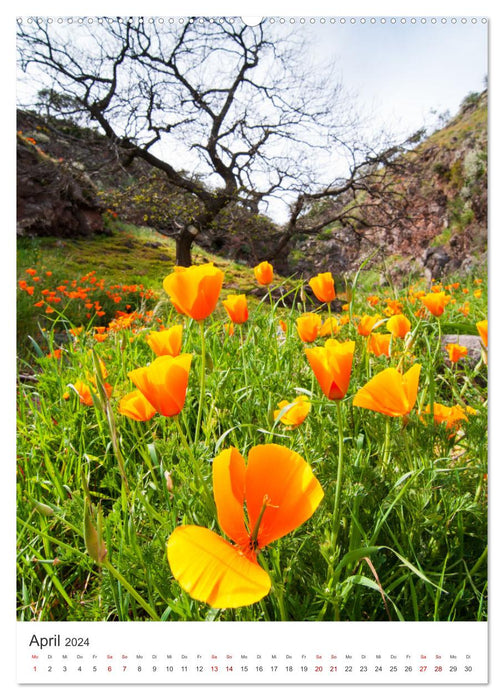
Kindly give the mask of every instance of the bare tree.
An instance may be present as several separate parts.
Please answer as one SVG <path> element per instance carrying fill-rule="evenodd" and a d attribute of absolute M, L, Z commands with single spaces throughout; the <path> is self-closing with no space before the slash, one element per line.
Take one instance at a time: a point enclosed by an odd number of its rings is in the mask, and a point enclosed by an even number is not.
<path fill-rule="evenodd" d="M 59 24 L 45 18 L 19 22 L 18 45 L 21 68 L 31 82 L 43 86 L 47 94 L 66 96 L 52 103 L 60 116 L 97 123 L 125 163 L 139 158 L 164 175 L 170 184 L 189 195 L 194 203 L 174 224 L 178 265 L 191 265 L 191 246 L 200 231 L 207 229 L 232 202 L 257 212 L 275 197 L 290 201 L 290 218 L 279 230 L 275 253 L 280 255 L 296 233 L 314 233 L 336 220 L 361 224 L 376 203 L 393 202 L 391 182 L 384 177 L 379 166 L 393 162 L 400 148 L 364 149 L 355 142 L 356 115 L 330 67 L 313 66 L 297 35 L 281 33 L 265 21 L 253 28 L 231 18 L 220 20 L 148 21 L 141 18 L 101 18 L 90 23 Z M 367 192 L 369 206 L 341 204 L 342 194 Z M 341 161 L 337 154 L 343 149 L 351 157 L 345 174 L 336 177 L 331 173 Z M 322 217 L 309 216 L 316 202 L 329 199 L 339 204 L 325 209 Z"/>
<path fill-rule="evenodd" d="M 406 224 L 412 217 L 408 207 L 408 182 L 406 176 L 409 171 L 409 164 L 402 156 L 423 138 L 425 130 L 421 129 L 400 143 L 393 146 L 386 144 L 373 148 L 352 141 L 342 145 L 347 155 L 348 173 L 315 190 L 299 191 L 290 208 L 290 216 L 279 237 L 272 255 L 277 258 L 294 237 L 315 235 L 327 228 L 337 224 L 351 229 L 363 238 L 369 238 L 374 229 L 388 229 Z"/>

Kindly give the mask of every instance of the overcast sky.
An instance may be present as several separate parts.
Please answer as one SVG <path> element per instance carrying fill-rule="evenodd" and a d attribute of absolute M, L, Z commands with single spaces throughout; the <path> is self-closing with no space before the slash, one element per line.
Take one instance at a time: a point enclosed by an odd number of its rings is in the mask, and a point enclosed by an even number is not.
<path fill-rule="evenodd" d="M 414 24 L 407 15 L 393 19 L 377 15 L 374 23 L 369 16 L 363 24 L 359 19 L 354 24 L 348 17 L 343 24 L 337 17 L 334 23 L 329 22 L 310 24 L 308 18 L 303 29 L 311 40 L 313 50 L 325 52 L 334 58 L 342 84 L 359 95 L 360 99 L 376 117 L 407 131 L 412 131 L 432 120 L 431 109 L 441 112 L 448 110 L 454 115 L 464 97 L 470 92 L 480 92 L 484 87 L 484 80 L 488 73 L 488 24 L 481 21 L 452 22 L 450 16 L 444 24 L 439 16 L 434 24 L 429 17 L 424 24 L 418 16 Z"/>

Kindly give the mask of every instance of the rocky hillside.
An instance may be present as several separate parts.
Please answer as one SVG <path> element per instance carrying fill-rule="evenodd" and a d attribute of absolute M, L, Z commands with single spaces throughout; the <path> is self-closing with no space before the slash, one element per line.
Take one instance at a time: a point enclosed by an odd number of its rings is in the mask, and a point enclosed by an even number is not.
<path fill-rule="evenodd" d="M 83 129 L 68 121 L 44 118 L 36 113 L 17 110 L 17 235 L 69 237 L 87 236 L 105 232 L 104 215 L 107 209 L 107 203 L 101 195 L 102 190 L 112 187 L 128 176 L 117 154 L 108 144 L 105 138 L 92 129 Z M 141 171 L 135 167 L 130 176 L 136 178 L 141 177 Z"/>
<path fill-rule="evenodd" d="M 373 259 L 374 263 L 379 260 L 385 263 L 384 267 L 392 277 L 398 277 L 408 272 L 417 270 L 434 276 L 457 269 L 468 270 L 475 264 L 487 260 L 487 92 L 467 96 L 462 104 L 459 113 L 442 128 L 432 134 L 402 158 L 403 172 L 397 183 L 404 195 L 407 216 L 389 227 L 355 231 L 349 228 L 328 227 L 316 237 L 298 240 L 296 246 L 290 253 L 291 264 L 303 271 L 330 269 L 336 272 L 355 269 L 369 254 L 378 252 Z M 335 207 L 349 204 L 335 201 L 326 205 Z"/>
<path fill-rule="evenodd" d="M 327 227 L 317 235 L 293 240 L 288 251 L 278 263 L 285 273 L 312 274 L 317 271 L 331 270 L 336 274 L 357 268 L 369 254 L 374 253 L 373 264 L 380 262 L 384 271 L 397 277 L 411 271 L 426 269 L 435 276 L 458 268 L 467 269 L 486 257 L 487 218 L 487 94 L 467 96 L 454 118 L 402 157 L 401 175 L 393 175 L 402 194 L 407 214 L 388 227 L 355 230 L 339 225 Z M 176 235 L 177 229 L 173 212 L 187 204 L 178 193 L 152 176 L 142 162 L 129 162 L 95 130 L 79 128 L 70 122 L 43 118 L 39 115 L 20 111 L 18 115 L 18 162 L 17 183 L 18 205 L 18 235 L 69 237 L 88 235 L 106 231 L 106 216 L 116 216 L 132 223 L 147 223 L 165 235 Z M 278 232 L 274 224 L 264 217 L 252 216 L 236 207 L 217 222 L 218 231 L 198 236 L 197 243 L 211 252 L 251 264 L 268 257 Z M 323 206 L 334 207 L 348 206 L 349 202 L 336 199 Z"/>

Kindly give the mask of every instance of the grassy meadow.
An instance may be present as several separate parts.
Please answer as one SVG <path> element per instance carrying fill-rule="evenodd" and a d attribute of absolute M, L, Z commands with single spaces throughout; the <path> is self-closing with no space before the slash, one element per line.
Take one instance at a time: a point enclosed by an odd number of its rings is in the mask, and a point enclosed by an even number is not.
<path fill-rule="evenodd" d="M 124 621 L 129 620 L 382 620 L 486 620 L 487 613 L 487 356 L 482 323 L 487 317 L 486 272 L 434 281 L 430 290 L 423 280 L 405 280 L 404 288 L 377 286 L 375 273 L 362 272 L 337 282 L 334 305 L 315 299 L 306 281 L 273 277 L 271 284 L 260 284 L 250 269 L 196 251 L 195 265 L 212 261 L 225 275 L 216 306 L 200 321 L 178 310 L 163 287 L 163 279 L 173 273 L 173 243 L 148 231 L 118 226 L 114 236 L 87 242 L 39 240 L 18 243 L 17 528 L 18 620 Z M 181 403 L 173 416 L 158 411 L 136 419 L 124 413 L 122 399 L 137 388 L 129 373 L 153 365 L 158 356 L 149 342 L 152 333 L 182 325 L 181 347 L 167 358 L 190 356 L 186 392 L 179 377 L 165 384 Z M 476 356 L 444 347 L 442 334 L 482 335 Z M 207 542 L 197 556 L 191 542 L 173 545 L 173 560 L 167 560 L 167 543 L 174 533 L 196 533 Z M 245 293 L 248 319 L 232 323 L 223 301 Z M 247 579 L 268 592 L 250 604 L 235 590 Z M 247 486 L 248 498 L 236 491 L 245 471 L 259 474 Z M 278 506 L 272 494 L 292 492 L 292 504 Z M 345 362 L 324 360 L 326 351 L 346 351 Z M 228 586 L 231 606 L 212 604 Z M 191 576 L 201 577 L 208 602 L 203 601 Z M 293 464 L 301 477 L 285 478 Z M 260 528 L 271 521 L 271 540 Z M 425 305 L 429 294 L 440 307 Z M 324 373 L 337 373 L 325 385 Z"/>

